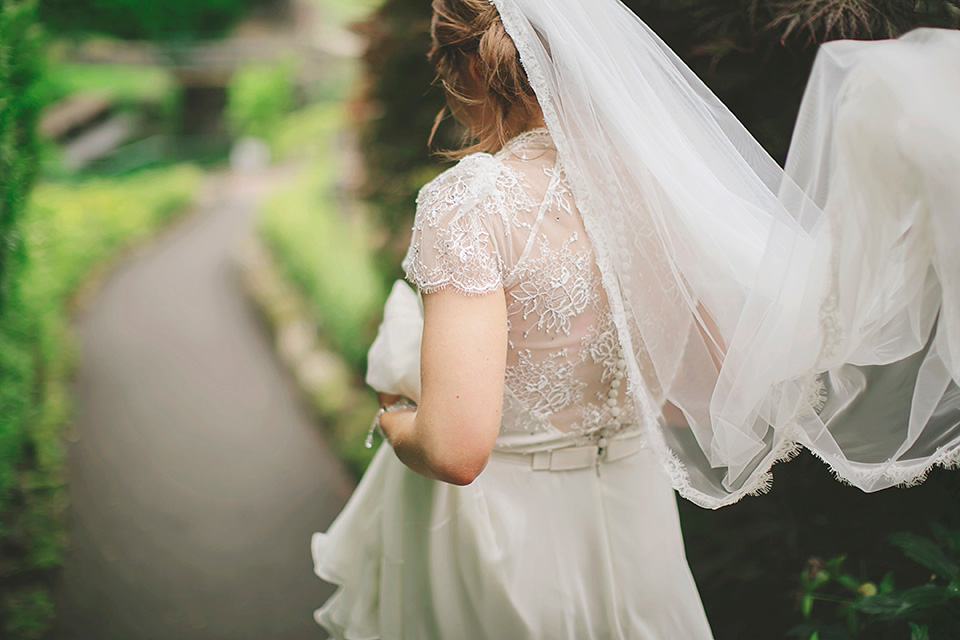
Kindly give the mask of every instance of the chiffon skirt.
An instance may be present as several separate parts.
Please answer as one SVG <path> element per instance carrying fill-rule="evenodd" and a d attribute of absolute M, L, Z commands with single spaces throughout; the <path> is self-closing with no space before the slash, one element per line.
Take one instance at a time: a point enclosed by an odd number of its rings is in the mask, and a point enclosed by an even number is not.
<path fill-rule="evenodd" d="M 684 554 L 675 495 L 650 449 L 596 467 L 562 471 L 537 471 L 494 454 L 485 470 L 471 485 L 460 487 L 423 478 L 403 465 L 384 442 L 344 510 L 325 533 L 314 533 L 310 542 L 316 575 L 340 587 L 313 616 L 335 638 L 360 639 L 470 640 L 571 639 L 711 640 L 712 636 Z"/>

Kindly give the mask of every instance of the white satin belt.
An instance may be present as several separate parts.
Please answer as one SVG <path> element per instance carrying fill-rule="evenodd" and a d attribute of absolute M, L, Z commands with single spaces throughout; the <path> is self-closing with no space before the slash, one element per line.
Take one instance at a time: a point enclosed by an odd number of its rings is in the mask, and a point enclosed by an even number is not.
<path fill-rule="evenodd" d="M 527 453 L 515 452 L 494 449 L 491 454 L 492 458 L 529 466 L 535 471 L 561 471 L 588 468 L 604 462 L 611 462 L 622 459 L 639 451 L 647 445 L 641 434 L 635 434 L 627 437 L 617 438 L 600 438 L 596 445 L 573 446 L 550 450 Z"/>

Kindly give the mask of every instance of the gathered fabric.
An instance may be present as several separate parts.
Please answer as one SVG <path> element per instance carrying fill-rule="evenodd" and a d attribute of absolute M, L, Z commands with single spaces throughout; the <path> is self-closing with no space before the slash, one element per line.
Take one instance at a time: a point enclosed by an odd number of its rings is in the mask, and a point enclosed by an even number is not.
<path fill-rule="evenodd" d="M 474 484 L 461 487 L 425 479 L 404 466 L 384 442 L 346 508 L 326 533 L 314 533 L 311 544 L 315 573 L 339 588 L 315 613 L 315 619 L 336 639 L 490 640 L 504 638 L 558 640 L 709 640 L 712 635 L 684 555 L 675 495 L 654 454 L 646 449 L 616 461 L 574 470 L 542 472 L 494 456 Z"/>

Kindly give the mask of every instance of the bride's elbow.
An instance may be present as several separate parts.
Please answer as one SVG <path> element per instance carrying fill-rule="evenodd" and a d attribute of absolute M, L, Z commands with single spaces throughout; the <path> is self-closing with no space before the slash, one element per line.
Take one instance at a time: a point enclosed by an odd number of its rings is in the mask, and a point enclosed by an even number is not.
<path fill-rule="evenodd" d="M 460 486 L 466 486 L 475 481 L 485 468 L 489 460 L 492 446 L 488 447 L 481 443 L 469 443 L 466 447 L 462 442 L 455 446 L 447 447 L 431 456 L 430 465 L 432 471 L 438 480 Z"/>
<path fill-rule="evenodd" d="M 483 463 L 453 464 L 441 467 L 435 470 L 435 474 L 438 480 L 451 484 L 459 486 L 466 486 L 474 482 L 486 466 L 486 460 Z"/>
<path fill-rule="evenodd" d="M 485 468 L 489 460 L 495 440 L 495 432 L 492 438 L 483 430 L 478 429 L 476 424 L 460 429 L 446 429 L 444 435 L 428 442 L 425 451 L 431 471 L 438 480 L 452 484 L 462 486 L 471 484 Z"/>

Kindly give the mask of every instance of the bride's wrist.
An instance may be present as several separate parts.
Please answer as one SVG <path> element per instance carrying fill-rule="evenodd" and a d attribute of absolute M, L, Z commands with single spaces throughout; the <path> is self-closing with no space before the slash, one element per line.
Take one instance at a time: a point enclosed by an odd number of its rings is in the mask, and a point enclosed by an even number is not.
<path fill-rule="evenodd" d="M 385 437 L 391 444 L 395 445 L 398 443 L 407 441 L 409 432 L 412 427 L 416 413 L 415 407 L 408 408 L 400 408 L 384 412 L 380 418 L 380 425 Z"/>
<path fill-rule="evenodd" d="M 393 396 L 380 393 L 379 397 L 381 402 L 381 407 L 374 416 L 364 444 L 367 449 L 372 448 L 375 433 L 379 433 L 381 437 L 393 443 L 396 437 L 397 431 L 390 418 L 386 418 L 390 425 L 385 427 L 382 420 L 389 414 L 403 411 L 415 413 L 416 405 L 412 400 L 398 396 Z"/>

